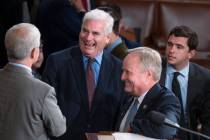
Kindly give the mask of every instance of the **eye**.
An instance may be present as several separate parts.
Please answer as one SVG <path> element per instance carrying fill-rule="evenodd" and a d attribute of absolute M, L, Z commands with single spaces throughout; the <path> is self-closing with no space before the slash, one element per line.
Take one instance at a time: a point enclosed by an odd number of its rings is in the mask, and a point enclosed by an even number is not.
<path fill-rule="evenodd" d="M 173 45 L 173 43 L 171 42 L 167 42 L 167 46 L 170 47 L 174 46 Z"/>
<path fill-rule="evenodd" d="M 99 36 L 102 35 L 98 32 L 93 32 L 93 35 L 95 36 Z"/>
<path fill-rule="evenodd" d="M 82 30 L 83 33 L 88 33 L 88 30 L 84 28 Z"/>
<path fill-rule="evenodd" d="M 184 49 L 184 46 L 183 46 L 179 44 L 176 45 L 177 49 Z"/>

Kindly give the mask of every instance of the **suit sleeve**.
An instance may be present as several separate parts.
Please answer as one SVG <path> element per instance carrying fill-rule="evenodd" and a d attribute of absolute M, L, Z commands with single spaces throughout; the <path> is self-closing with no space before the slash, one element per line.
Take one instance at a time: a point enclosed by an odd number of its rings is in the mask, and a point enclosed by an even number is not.
<path fill-rule="evenodd" d="M 176 134 L 176 129 L 165 125 L 163 124 L 156 124 L 152 122 L 148 119 L 147 115 L 144 116 L 144 117 L 140 119 L 136 118 L 131 125 L 131 131 L 134 133 L 136 133 L 150 137 L 162 139 L 166 139 L 173 138 Z M 156 104 L 157 106 L 158 107 L 154 110 L 156 111 L 165 114 L 167 118 L 173 121 L 174 122 L 178 123 L 180 115 L 180 104 L 178 100 L 175 96 L 166 96 L 160 99 L 160 101 Z"/>
<path fill-rule="evenodd" d="M 66 129 L 66 120 L 61 111 L 58 105 L 57 104 L 57 100 L 55 96 L 55 92 L 53 88 L 51 88 L 45 98 L 44 101 L 42 113 L 42 116 L 45 126 L 47 129 L 48 134 L 52 135 L 50 136 L 55 136 L 57 137 L 65 133 Z"/>

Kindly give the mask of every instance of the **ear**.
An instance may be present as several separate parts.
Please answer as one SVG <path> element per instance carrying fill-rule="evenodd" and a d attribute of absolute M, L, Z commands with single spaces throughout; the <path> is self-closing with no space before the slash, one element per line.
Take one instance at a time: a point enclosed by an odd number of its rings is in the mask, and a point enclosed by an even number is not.
<path fill-rule="evenodd" d="M 193 58 L 195 56 L 196 52 L 196 50 L 192 50 L 190 51 L 188 57 L 189 55 L 189 59 Z"/>
<path fill-rule="evenodd" d="M 108 44 L 109 44 L 111 37 L 111 33 L 109 33 L 106 37 L 105 43 Z"/>
<path fill-rule="evenodd" d="M 147 80 L 148 82 L 151 81 L 152 78 L 154 81 L 154 72 L 153 74 L 152 70 L 147 70 L 145 71 L 147 76 Z"/>
<path fill-rule="evenodd" d="M 31 52 L 30 58 L 35 62 L 38 60 L 39 54 L 39 48 L 33 48 Z"/>
<path fill-rule="evenodd" d="M 153 77 L 153 74 L 151 70 L 147 70 L 147 73 L 149 77 Z"/>

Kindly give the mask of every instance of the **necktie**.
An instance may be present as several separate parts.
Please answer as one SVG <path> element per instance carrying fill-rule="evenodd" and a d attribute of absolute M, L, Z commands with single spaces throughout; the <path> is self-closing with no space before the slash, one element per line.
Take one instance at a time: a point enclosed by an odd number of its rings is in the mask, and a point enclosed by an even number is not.
<path fill-rule="evenodd" d="M 89 58 L 88 60 L 86 72 L 86 78 L 87 88 L 88 94 L 89 108 L 91 108 L 91 106 L 94 94 L 95 88 L 95 78 L 93 70 L 92 65 L 95 59 L 91 59 Z"/>
<path fill-rule="evenodd" d="M 174 72 L 174 75 L 172 83 L 172 90 L 179 99 L 182 106 L 183 106 L 181 94 L 180 86 L 179 82 L 177 78 L 180 74 L 179 72 Z"/>
<path fill-rule="evenodd" d="M 125 122 L 124 131 L 125 132 L 127 132 L 128 129 L 130 124 L 133 120 L 137 112 L 138 108 L 138 102 L 139 104 L 138 99 L 139 98 L 135 99 L 134 98 L 134 102 L 131 107 Z"/>
<path fill-rule="evenodd" d="M 181 91 L 179 82 L 177 78 L 180 74 L 179 72 L 174 72 L 174 75 L 172 83 L 172 90 L 174 93 L 178 98 L 180 102 L 181 106 L 181 113 L 180 120 L 179 124 L 183 127 L 187 127 L 186 123 L 185 123 L 186 121 L 185 120 L 184 109 L 181 95 Z M 187 139 L 188 136 L 187 133 L 186 133 L 183 131 L 178 131 L 178 132 L 177 134 L 179 139 Z"/>

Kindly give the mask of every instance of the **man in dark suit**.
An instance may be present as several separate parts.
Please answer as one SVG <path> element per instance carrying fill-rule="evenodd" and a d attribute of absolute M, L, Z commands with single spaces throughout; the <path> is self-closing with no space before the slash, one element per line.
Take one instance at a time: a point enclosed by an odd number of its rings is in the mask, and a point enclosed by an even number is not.
<path fill-rule="evenodd" d="M 107 13 L 101 10 L 95 9 L 85 14 L 79 39 L 79 47 L 73 47 L 53 54 L 49 56 L 43 76 L 43 80 L 55 87 L 57 93 L 58 103 L 67 119 L 67 131 L 65 135 L 59 139 L 64 140 L 85 140 L 85 132 L 89 132 L 110 131 L 114 130 L 114 124 L 116 120 L 117 112 L 120 106 L 121 99 L 123 98 L 123 86 L 120 79 L 121 69 L 121 64 L 120 60 L 105 51 L 104 48 L 109 41 L 109 35 L 112 31 L 113 25 L 113 18 Z M 89 61 L 92 60 L 91 73 L 90 75 L 90 66 Z M 93 78 L 89 78 L 91 74 Z M 92 89 L 92 92 L 89 90 Z"/>
<path fill-rule="evenodd" d="M 210 105 L 210 90 L 209 86 L 210 78 L 210 71 L 207 69 L 189 61 L 195 54 L 196 48 L 198 44 L 198 39 L 197 35 L 193 30 L 188 27 L 184 26 L 177 26 L 171 30 L 168 37 L 168 41 L 166 49 L 166 56 L 167 62 L 163 62 L 163 69 L 160 82 L 167 87 L 172 90 L 173 90 L 172 86 L 172 82 L 174 77 L 174 72 L 179 72 L 178 79 L 179 84 L 180 82 L 181 96 L 180 101 L 182 105 L 182 113 L 180 121 L 180 125 L 187 128 L 197 131 L 199 126 L 201 131 L 202 132 L 208 135 L 210 134 L 210 109 L 209 111 Z M 198 138 L 194 135 L 189 135 L 186 133 L 179 131 L 177 138 L 183 140 L 197 140 Z"/>
<path fill-rule="evenodd" d="M 176 128 L 168 127 L 163 124 L 157 124 L 149 119 L 149 115 L 151 111 L 156 111 L 165 114 L 167 118 L 175 122 L 178 122 L 180 114 L 180 104 L 178 100 L 171 91 L 164 87 L 159 85 L 158 82 L 160 78 L 162 66 L 161 68 L 161 58 L 159 53 L 152 49 L 147 47 L 142 47 L 131 50 L 125 58 L 123 62 L 123 73 L 121 77 L 122 80 L 125 81 L 125 91 L 130 93 L 131 96 L 125 103 L 122 107 L 116 126 L 117 131 L 126 132 L 136 133 L 150 137 L 162 139 L 166 139 L 173 138 L 176 133 Z"/>
<path fill-rule="evenodd" d="M 40 39 L 40 33 L 38 29 L 33 25 L 25 23 L 21 23 L 16 25 L 12 27 L 6 32 L 5 41 L 5 45 L 7 52 L 9 62 L 4 68 L 0 70 L 0 138 L 3 140 L 49 140 L 49 136 L 59 136 L 63 134 L 66 130 L 66 122 L 65 118 L 62 114 L 60 108 L 58 107 L 54 88 L 43 82 L 33 77 L 31 68 L 34 63 L 38 60 L 39 53 Z"/>

